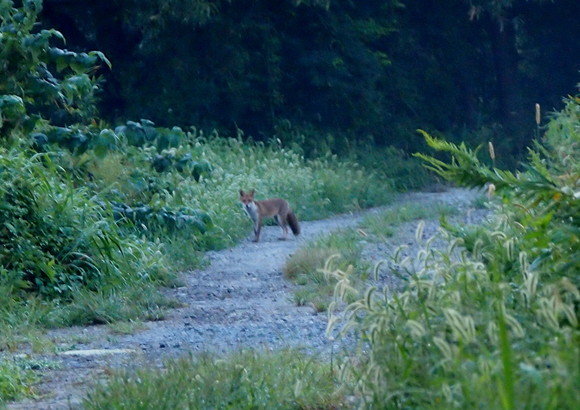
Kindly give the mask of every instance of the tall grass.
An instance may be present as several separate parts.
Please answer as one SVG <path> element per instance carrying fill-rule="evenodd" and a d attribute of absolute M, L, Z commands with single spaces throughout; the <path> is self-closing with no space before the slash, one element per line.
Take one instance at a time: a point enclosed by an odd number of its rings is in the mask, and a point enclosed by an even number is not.
<path fill-rule="evenodd" d="M 11 358 L 0 356 L 0 406 L 9 401 L 28 396 L 32 393 L 30 387 L 37 379 L 33 372 L 20 364 Z"/>
<path fill-rule="evenodd" d="M 87 397 L 84 402 L 84 407 L 88 409 L 230 409 L 327 409 L 336 408 L 341 405 L 341 398 L 336 394 L 335 376 L 328 365 L 295 350 L 283 350 L 278 352 L 262 351 L 247 351 L 235 353 L 220 357 L 208 354 L 167 361 L 162 369 L 141 369 L 115 374 L 108 385 L 96 387 Z"/>
<path fill-rule="evenodd" d="M 349 286 L 357 289 L 364 288 L 371 268 L 362 258 L 363 243 L 370 241 L 381 242 L 394 235 L 397 228 L 403 223 L 420 219 L 430 219 L 457 214 L 457 209 L 442 203 L 428 205 L 407 202 L 395 205 L 379 212 L 370 214 L 364 217 L 360 224 L 358 229 L 343 229 L 309 242 L 288 258 L 283 270 L 284 276 L 298 285 L 294 291 L 294 300 L 299 305 L 311 305 L 318 311 L 326 311 L 332 299 L 337 279 L 325 272 L 329 266 L 344 271 L 353 266 L 352 274 L 349 278 Z"/>
<path fill-rule="evenodd" d="M 362 247 L 359 242 L 358 233 L 353 229 L 344 229 L 311 241 L 290 256 L 283 268 L 284 277 L 298 285 L 294 291 L 294 299 L 297 305 L 311 305 L 318 312 L 326 311 L 330 302 L 336 282 L 323 273 L 322 269 L 331 261 L 332 265 L 346 270 L 350 266 L 357 266 L 360 274 L 364 277 L 366 270 L 361 257 Z"/>
<path fill-rule="evenodd" d="M 343 359 L 342 380 L 364 408 L 516 408 L 571 409 L 576 407 L 580 382 L 580 336 L 577 313 L 580 296 L 578 285 L 580 230 L 578 220 L 580 200 L 576 194 L 579 177 L 578 157 L 560 156 L 561 143 L 569 147 L 564 152 L 577 152 L 580 140 L 580 99 L 567 101 L 567 107 L 548 128 L 545 142 L 530 153 L 530 160 L 525 172 L 513 173 L 483 166 L 474 151 L 426 136 L 432 148 L 451 153 L 453 161 L 449 163 L 430 157 L 422 156 L 438 174 L 469 187 L 492 183 L 503 200 L 497 206 L 495 219 L 481 227 L 444 225 L 447 231 L 440 234 L 448 246 L 433 248 L 434 237 L 422 242 L 422 224 L 418 226 L 416 238 L 422 248 L 413 258 L 393 256 L 395 274 L 407 282 L 401 291 L 393 292 L 387 288 L 368 287 L 343 313 L 331 305 L 329 331 L 337 328 L 342 335 L 355 332 L 361 344 Z M 350 282 L 350 272 L 339 269 L 327 269 L 326 273 L 337 281 L 335 292 L 338 303 L 353 292 Z"/>
<path fill-rule="evenodd" d="M 361 347 L 343 360 L 343 380 L 364 404 L 373 408 L 384 406 L 403 407 L 458 408 L 573 408 L 578 384 L 578 337 L 576 316 L 573 312 L 579 296 L 577 289 L 566 279 L 542 286 L 525 260 L 525 254 L 511 255 L 509 262 L 523 265 L 522 277 L 514 283 L 481 260 L 490 258 L 480 250 L 472 253 L 460 248 L 462 241 L 447 236 L 449 247 L 441 250 L 431 248 L 432 239 L 425 241 L 416 259 L 394 260 L 400 270 L 397 274 L 407 282 L 402 291 L 394 293 L 387 289 L 369 288 L 359 294 L 359 299 L 348 306 L 345 314 L 334 312 L 330 328 L 339 324 L 344 333 L 354 330 L 361 342 Z M 343 295 L 343 289 L 352 292 L 347 272 L 339 270 L 326 272 L 338 281 L 336 295 Z M 510 238 L 496 238 L 498 248 L 509 247 Z"/>
<path fill-rule="evenodd" d="M 59 326 L 112 323 L 118 321 L 160 319 L 175 303 L 160 296 L 157 286 L 173 286 L 178 280 L 177 272 L 201 265 L 203 251 L 228 246 L 244 238 L 251 230 L 251 223 L 238 204 L 239 188 L 256 188 L 259 197 L 282 196 L 289 201 L 300 219 L 311 219 L 387 201 L 394 194 L 389 184 L 378 172 L 368 172 L 356 164 L 333 157 L 309 160 L 278 145 L 245 143 L 238 139 L 224 139 L 214 135 L 208 138 L 199 133 L 175 132 L 176 146 L 162 149 L 156 141 L 140 146 L 132 146 L 119 138 L 114 150 L 98 156 L 90 149 L 79 155 L 61 150 L 34 156 L 26 148 L 0 151 L 1 170 L 0 194 L 2 198 L 0 230 L 2 267 L 0 271 L 0 297 L 4 302 L 0 309 L 0 348 L 16 349 L 34 333 L 31 329 Z M 212 165 L 200 173 L 193 168 L 158 170 L 151 164 L 160 158 L 179 164 L 177 159 L 190 158 L 192 163 Z M 161 129 L 162 135 L 174 135 Z"/>
<path fill-rule="evenodd" d="M 179 146 L 159 150 L 154 144 L 146 147 L 126 147 L 127 155 L 122 156 L 115 154 L 100 159 L 94 158 L 89 161 L 87 166 L 98 185 L 97 189 L 107 198 L 142 204 L 156 208 L 180 209 L 186 207 L 198 210 L 208 215 L 213 223 L 201 234 L 193 234 L 187 247 L 186 236 L 178 236 L 177 245 L 168 247 L 175 250 L 187 248 L 194 254 L 196 250 L 221 248 L 232 244 L 246 235 L 250 228 L 250 224 L 238 205 L 238 189 L 256 189 L 259 199 L 277 196 L 288 199 L 301 220 L 307 220 L 384 203 L 390 200 L 393 195 L 392 185 L 379 170 L 367 170 L 354 162 L 333 156 L 307 160 L 300 155 L 279 145 L 274 141 L 270 144 L 246 142 L 235 138 L 221 138 L 215 134 L 206 137 L 203 133 L 194 130 L 184 136 Z M 151 174 L 147 169 L 150 165 L 150 159 L 157 156 L 175 158 L 192 157 L 196 162 L 211 164 L 211 170 L 200 178 L 185 172 L 170 171 Z M 159 233 L 167 244 L 167 233 Z M 119 174 L 115 177 L 109 174 L 113 171 Z M 142 183 L 144 178 L 151 180 L 146 184 Z"/>

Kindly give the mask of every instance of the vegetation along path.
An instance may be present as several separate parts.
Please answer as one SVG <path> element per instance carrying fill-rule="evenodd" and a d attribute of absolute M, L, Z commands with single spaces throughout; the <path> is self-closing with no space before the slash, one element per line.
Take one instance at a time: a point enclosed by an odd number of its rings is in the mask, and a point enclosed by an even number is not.
<path fill-rule="evenodd" d="M 327 354 L 341 346 L 325 337 L 327 313 L 317 313 L 312 306 L 297 306 L 292 297 L 293 284 L 283 278 L 282 269 L 288 257 L 316 237 L 344 227 L 355 227 L 368 212 L 379 213 L 381 208 L 364 212 L 337 216 L 329 219 L 302 223 L 302 236 L 286 241 L 278 241 L 279 227 L 266 227 L 259 243 L 246 241 L 233 248 L 207 254 L 210 264 L 204 269 L 185 273 L 181 287 L 167 290 L 168 296 L 179 301 L 180 307 L 169 312 L 164 320 L 133 325 L 124 331 L 114 326 L 98 326 L 54 330 L 47 335 L 57 347 L 58 353 L 37 357 L 54 364 L 42 370 L 37 399 L 9 404 L 10 409 L 51 408 L 78 408 L 88 388 L 96 381 L 105 380 L 111 370 L 148 364 L 161 366 L 163 358 L 208 350 L 219 352 L 242 348 L 275 349 L 281 347 L 303 347 L 308 350 Z M 471 222 L 482 215 L 472 207 L 476 192 L 459 189 L 452 189 L 442 192 L 403 194 L 391 207 L 396 207 L 406 203 L 418 203 L 428 208 L 440 203 L 458 210 L 456 217 L 460 221 Z M 362 254 L 371 263 L 387 258 L 399 244 L 413 244 L 417 221 L 400 224 L 394 235 L 385 242 L 368 245 Z M 432 235 L 438 228 L 437 215 L 434 211 L 432 217 L 426 220 L 424 235 Z"/>

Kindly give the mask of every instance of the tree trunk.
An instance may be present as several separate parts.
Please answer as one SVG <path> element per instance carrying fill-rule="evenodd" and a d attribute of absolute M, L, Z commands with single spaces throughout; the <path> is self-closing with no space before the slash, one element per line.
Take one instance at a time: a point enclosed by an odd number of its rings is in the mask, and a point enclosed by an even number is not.
<path fill-rule="evenodd" d="M 515 28 L 512 20 L 494 18 L 490 18 L 487 25 L 487 30 L 489 34 L 493 56 L 493 60 L 495 71 L 497 89 L 496 93 L 497 97 L 499 114 L 501 122 L 509 129 L 513 129 L 521 119 L 521 106 L 520 83 L 518 69 L 518 54 L 516 48 L 516 37 Z"/>

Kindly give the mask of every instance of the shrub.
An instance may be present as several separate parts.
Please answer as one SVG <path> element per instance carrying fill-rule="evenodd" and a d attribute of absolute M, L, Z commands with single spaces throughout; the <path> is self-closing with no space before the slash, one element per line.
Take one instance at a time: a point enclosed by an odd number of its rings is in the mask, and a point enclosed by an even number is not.
<path fill-rule="evenodd" d="M 3 289 L 9 289 L 13 296 L 23 295 L 24 291 L 64 299 L 71 299 L 75 292 L 82 288 L 93 290 L 121 286 L 129 276 L 137 280 L 159 278 L 163 271 L 161 258 L 146 267 L 144 263 L 148 258 L 140 252 L 158 252 L 152 248 L 146 250 L 136 238 L 120 236 L 117 227 L 108 211 L 93 200 L 85 188 L 75 188 L 70 182 L 62 181 L 57 168 L 46 155 L 39 155 L 28 158 L 24 154 L 3 150 L 0 154 L 0 241 L 2 245 L 0 252 L 1 267 L 0 282 Z"/>
<path fill-rule="evenodd" d="M 0 133 L 3 143 L 10 143 L 19 139 L 22 135 L 36 137 L 36 142 L 41 142 L 47 136 L 31 133 L 38 127 L 43 127 L 49 119 L 58 125 L 83 121 L 87 122 L 95 115 L 94 104 L 95 80 L 91 75 L 100 63 L 110 64 L 103 54 L 95 51 L 88 53 L 76 53 L 56 47 L 52 44 L 57 39 L 64 41 L 62 34 L 55 30 L 35 30 L 37 18 L 42 8 L 42 0 L 25 0 L 20 7 L 13 7 L 13 1 L 1 1 L 0 6 L 0 64 L 3 74 L 0 80 Z M 73 138 L 66 141 L 72 146 L 82 141 Z"/>

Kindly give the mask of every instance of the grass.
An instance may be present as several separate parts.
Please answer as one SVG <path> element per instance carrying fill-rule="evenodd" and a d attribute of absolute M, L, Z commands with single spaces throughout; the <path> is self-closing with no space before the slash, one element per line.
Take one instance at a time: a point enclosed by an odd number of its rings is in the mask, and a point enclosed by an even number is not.
<path fill-rule="evenodd" d="M 344 357 L 342 365 L 344 386 L 350 386 L 350 393 L 361 400 L 361 406 L 371 408 L 385 407 L 434 408 L 574 408 L 574 396 L 578 389 L 578 336 L 575 315 L 568 314 L 578 296 L 578 290 L 567 280 L 543 287 L 531 271 L 524 275 L 525 283 L 504 274 L 506 268 L 498 263 L 502 258 L 511 267 L 525 262 L 525 257 L 509 255 L 504 252 L 512 238 L 497 234 L 503 222 L 500 217 L 496 225 L 488 227 L 488 234 L 493 233 L 493 242 L 487 246 L 497 248 L 494 253 L 480 248 L 472 253 L 458 247 L 463 241 L 446 236 L 449 246 L 438 249 L 431 248 L 432 241 L 426 240 L 414 260 L 394 260 L 410 278 L 400 293 L 393 294 L 368 287 L 359 291 L 358 298 L 342 311 L 331 320 L 345 334 L 353 332 L 365 347 L 356 357 Z M 336 269 L 330 273 L 337 281 L 337 295 L 344 286 L 350 289 L 350 276 L 343 271 Z M 559 323 L 550 318 L 560 317 Z"/>
<path fill-rule="evenodd" d="M 112 323 L 108 326 L 110 330 L 113 334 L 122 335 L 127 335 L 134 334 L 140 331 L 145 329 L 147 327 L 140 321 L 136 321 L 131 320 L 127 321 L 122 321 Z"/>
<path fill-rule="evenodd" d="M 330 304 L 334 293 L 336 282 L 335 278 L 323 272 L 328 261 L 332 257 L 332 268 L 346 271 L 349 266 L 356 267 L 350 279 L 352 287 L 362 289 L 371 269 L 361 259 L 362 241 L 383 241 L 395 234 L 397 227 L 406 222 L 422 219 L 433 219 L 442 215 L 455 215 L 458 210 L 444 203 L 438 203 L 434 206 L 409 202 L 398 205 L 379 213 L 366 216 L 360 224 L 358 229 L 344 229 L 308 243 L 291 256 L 286 263 L 283 269 L 284 276 L 297 285 L 294 294 L 294 300 L 297 305 L 310 305 L 318 312 L 326 311 Z"/>
<path fill-rule="evenodd" d="M 449 216 L 458 214 L 458 210 L 452 206 L 448 204 L 440 202 L 428 205 L 412 202 L 408 202 L 393 207 L 377 214 L 371 214 L 365 217 L 359 227 L 364 231 L 373 235 L 380 240 L 384 240 L 394 235 L 397 227 L 406 222 L 424 219 L 434 219 L 440 216 Z"/>
<path fill-rule="evenodd" d="M 327 310 L 336 282 L 320 271 L 332 256 L 332 265 L 346 269 L 349 265 L 358 266 L 361 272 L 367 271 L 361 259 L 362 248 L 357 240 L 359 235 L 354 229 L 344 229 L 310 242 L 292 255 L 287 261 L 283 269 L 284 277 L 298 285 L 294 293 L 294 299 L 297 305 L 312 305 L 318 313 Z"/>
<path fill-rule="evenodd" d="M 13 356 L 7 357 L 0 354 L 0 407 L 4 404 L 10 401 L 25 397 L 31 397 L 34 393 L 31 386 L 39 379 L 34 371 L 58 368 L 58 363 L 44 359 L 35 359 L 25 356 Z"/>
<path fill-rule="evenodd" d="M 162 369 L 140 369 L 133 372 L 116 373 L 107 385 L 99 386 L 86 397 L 85 406 L 90 409 L 143 408 L 230 408 L 234 409 L 287 408 L 334 408 L 342 406 L 345 395 L 335 382 L 335 375 L 326 363 L 292 350 L 274 351 L 247 351 L 221 356 L 207 354 L 166 362 Z M 325 267 L 334 270 L 348 270 L 352 266 L 358 267 L 349 278 L 349 284 L 363 292 L 369 269 L 364 267 L 361 257 L 362 247 L 361 240 L 368 241 L 369 236 L 361 236 L 359 229 L 344 229 L 308 243 L 290 258 L 284 268 L 284 277 L 296 284 L 295 300 L 298 305 L 310 304 L 318 311 L 327 311 L 336 284 L 341 279 L 323 272 Z M 388 226 L 395 228 L 405 222 L 436 216 L 440 213 L 448 215 L 454 213 L 448 206 L 436 205 L 437 212 L 433 212 L 434 208 L 404 203 L 400 208 L 367 218 L 363 223 L 366 231 L 373 225 L 373 235 Z M 348 304 L 356 301 L 354 291 L 346 300 Z"/>
<path fill-rule="evenodd" d="M 293 350 L 265 351 L 242 351 L 223 356 L 208 354 L 166 361 L 162 369 L 142 369 L 115 374 L 107 385 L 98 386 L 88 395 L 83 404 L 86 409 L 143 409 L 168 410 L 188 408 L 195 409 L 331 409 L 341 406 L 341 397 L 336 391 L 335 376 L 329 365 L 299 351 Z"/>
<path fill-rule="evenodd" d="M 32 371 L 23 368 L 10 358 L 0 357 L 0 405 L 9 401 L 32 395 L 31 385 L 37 380 Z"/>
<path fill-rule="evenodd" d="M 7 191 L 26 188 L 13 194 L 18 200 L 13 207 L 7 207 L 11 221 L 7 226 L 18 224 L 17 229 L 4 229 L 1 233 L 13 235 L 8 242 L 19 246 L 28 253 L 6 251 L 2 254 L 11 265 L 0 271 L 0 349 L 18 350 L 20 346 L 34 344 L 42 349 L 41 329 L 77 325 L 119 323 L 119 332 L 132 331 L 125 323 L 162 319 L 166 310 L 175 307 L 175 303 L 160 296 L 158 286 L 176 286 L 180 279 L 177 272 L 201 266 L 203 251 L 230 246 L 251 233 L 251 223 L 238 204 L 239 188 L 256 188 L 258 199 L 281 195 L 289 201 L 301 221 L 388 202 L 393 198 L 392 186 L 379 169 L 368 170 L 352 161 L 331 156 L 308 159 L 277 144 L 260 144 L 193 133 L 183 134 L 180 146 L 162 150 L 153 144 L 140 147 L 121 145 L 104 156 L 97 156 L 89 150 L 80 156 L 66 151 L 58 151 L 43 161 L 29 159 L 22 150 L 0 152 L 4 172 L 18 184 L 4 178 Z M 198 230 L 166 229 L 158 219 L 152 218 L 149 225 L 114 223 L 109 210 L 102 207 L 104 199 L 137 207 L 142 204 L 156 210 L 172 212 L 187 208 L 205 213 L 212 220 Z M 157 155 L 190 156 L 196 161 L 211 164 L 211 170 L 197 178 L 186 172 L 158 172 L 152 169 L 150 160 Z M 30 209 L 32 223 L 20 217 L 20 209 Z M 326 301 L 312 302 L 321 311 L 326 309 Z M 37 253 L 48 248 L 54 251 L 39 258 Z M 32 264 L 33 269 L 23 282 L 22 275 Z M 63 244 L 63 232 L 70 236 L 70 240 Z M 26 202 L 31 197 L 38 198 L 38 203 Z M 308 295 L 300 303 L 311 303 Z M 90 175 L 90 180 L 84 180 L 82 175 Z"/>
<path fill-rule="evenodd" d="M 410 258 L 393 257 L 394 263 L 407 279 L 403 287 L 395 293 L 369 285 L 344 309 L 335 312 L 331 304 L 331 331 L 343 335 L 354 335 L 360 346 L 351 356 L 345 354 L 341 366 L 342 382 L 347 394 L 356 398 L 360 408 L 423 408 L 576 409 L 580 387 L 580 336 L 578 320 L 580 253 L 578 220 L 573 215 L 580 215 L 580 200 L 574 193 L 579 178 L 577 157 L 565 157 L 549 149 L 573 152 L 579 145 L 580 98 L 569 101 L 574 127 L 567 129 L 558 124 L 556 139 L 538 147 L 538 151 L 530 151 L 530 162 L 523 171 L 514 173 L 484 166 L 475 152 L 463 145 L 459 146 L 426 136 L 430 147 L 452 154 L 453 160 L 446 164 L 435 157 L 421 156 L 440 175 L 466 186 L 479 186 L 492 182 L 502 200 L 495 204 L 495 216 L 481 226 L 443 224 L 445 229 L 437 234 L 438 246 L 432 237 L 424 241 L 417 235 L 419 251 Z M 349 272 L 339 269 L 330 269 L 324 273 L 337 279 L 336 296 L 352 291 Z M 474 203 L 483 205 L 481 197 Z"/>

